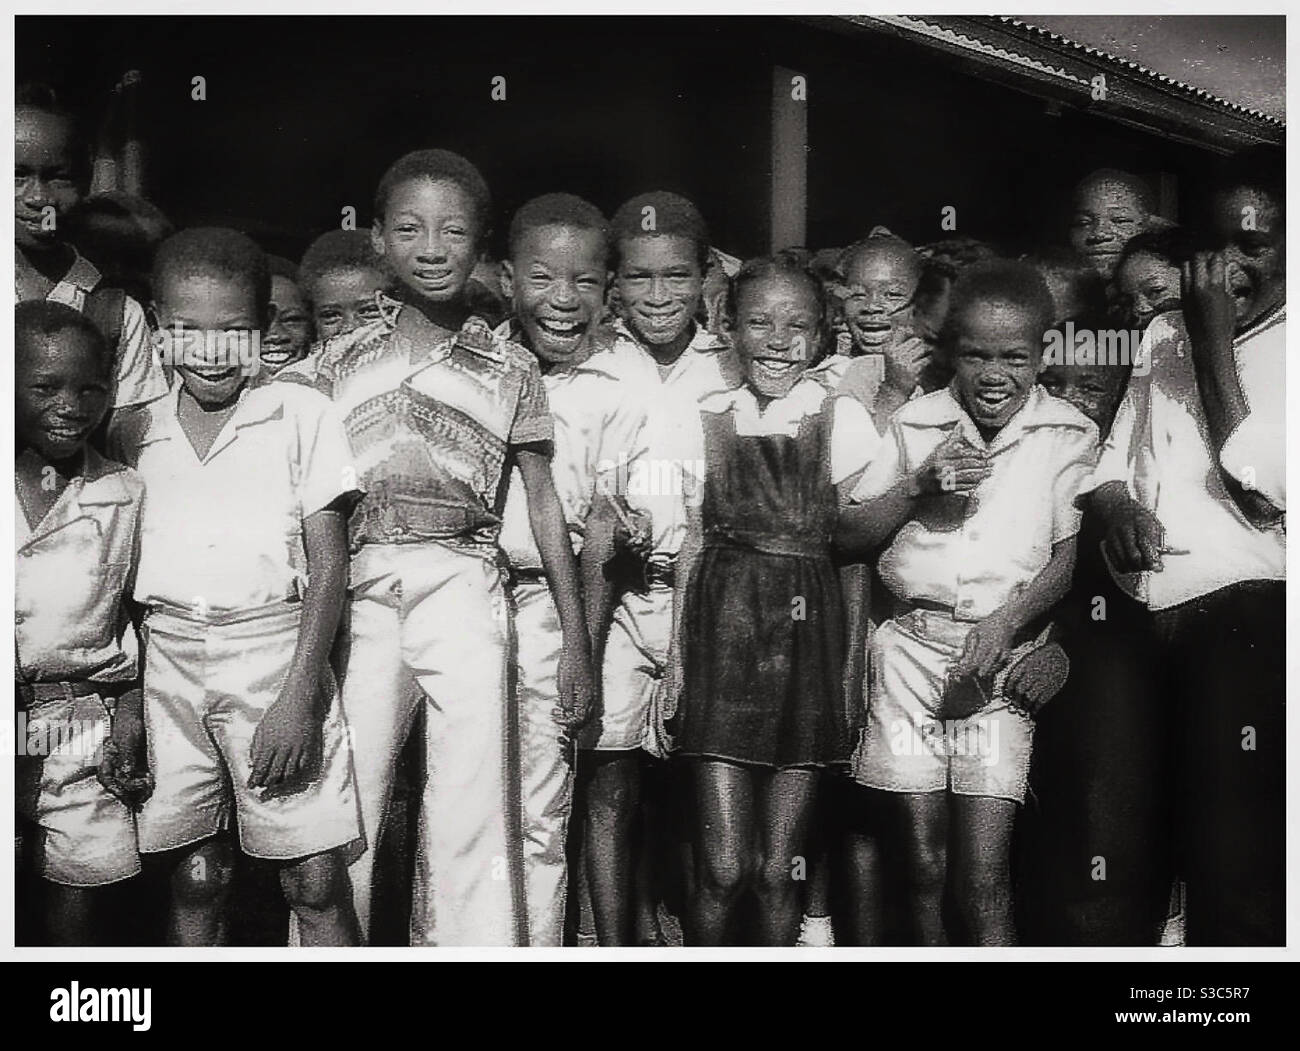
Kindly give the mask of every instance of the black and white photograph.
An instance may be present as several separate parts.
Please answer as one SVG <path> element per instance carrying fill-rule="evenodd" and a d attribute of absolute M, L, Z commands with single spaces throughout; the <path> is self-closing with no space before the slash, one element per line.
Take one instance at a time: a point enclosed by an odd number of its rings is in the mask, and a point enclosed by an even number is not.
<path fill-rule="evenodd" d="M 1287 939 L 1286 506 L 1285 17 L 1281 14 L 932 15 L 913 13 L 493 13 L 475 13 L 18 13 L 12 20 L 15 205 L 12 949 L 148 951 L 154 961 L 202 948 L 285 965 L 323 948 L 565 950 L 547 958 L 666 958 L 725 948 L 727 959 L 976 959 L 1132 958 L 1281 958 Z M 1247 1014 L 1236 993 L 1176 1009 Z M 77 987 L 49 1012 L 79 1019 Z"/>

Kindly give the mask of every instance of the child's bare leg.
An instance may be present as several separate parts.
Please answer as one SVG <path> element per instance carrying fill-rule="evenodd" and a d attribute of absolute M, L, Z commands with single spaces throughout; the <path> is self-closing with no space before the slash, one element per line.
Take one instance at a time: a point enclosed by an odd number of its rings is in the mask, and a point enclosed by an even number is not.
<path fill-rule="evenodd" d="M 761 858 L 757 874 L 756 888 L 759 907 L 758 924 L 763 945 L 793 946 L 798 938 L 801 915 L 801 883 L 796 875 L 806 878 L 809 860 L 805 855 L 813 814 L 819 770 L 777 770 L 767 777 L 760 796 L 759 827 L 761 839 Z"/>
<path fill-rule="evenodd" d="M 706 759 L 693 763 L 698 813 L 697 823 L 698 845 L 695 853 L 698 869 L 688 939 L 693 945 L 721 945 L 724 941 L 733 906 L 754 869 L 754 778 L 750 771 L 736 764 Z"/>
<path fill-rule="evenodd" d="M 662 938 L 658 917 L 658 905 L 662 897 L 662 851 L 667 841 L 666 827 L 665 770 L 663 761 L 641 755 L 642 767 L 639 779 L 639 813 L 633 832 L 636 846 L 633 852 L 634 879 L 633 896 L 634 927 L 636 944 L 646 946 L 659 945 Z"/>
<path fill-rule="evenodd" d="M 346 866 L 339 850 L 313 855 L 284 865 L 280 872 L 280 883 L 288 905 L 298 920 L 300 941 L 303 946 L 352 946 L 360 944 L 359 926 L 353 903 L 352 891 Z"/>
<path fill-rule="evenodd" d="M 627 945 L 632 937 L 633 862 L 632 836 L 639 802 L 639 751 L 630 750 L 615 752 L 591 752 L 590 779 L 587 784 L 584 824 L 587 860 L 587 875 L 598 942 L 601 947 Z"/>
<path fill-rule="evenodd" d="M 846 820 L 848 827 L 845 838 L 850 887 L 849 895 L 853 943 L 860 946 L 883 945 L 884 914 L 883 903 L 884 869 L 882 846 L 884 829 L 883 824 L 888 802 L 878 790 L 857 786 L 849 789 L 853 798 L 845 803 L 851 814 Z"/>
<path fill-rule="evenodd" d="M 232 846 L 225 836 L 208 839 L 191 848 L 182 848 L 170 879 L 171 897 L 168 924 L 168 943 L 177 946 L 223 945 L 226 935 L 226 904 L 233 877 L 234 859 Z"/>
<path fill-rule="evenodd" d="M 946 848 L 948 808 L 946 791 L 923 793 L 905 793 L 898 795 L 902 811 L 902 830 L 907 869 L 908 897 L 920 945 L 928 946 L 947 945 L 942 916 L 942 908 L 947 869 Z"/>
<path fill-rule="evenodd" d="M 95 908 L 96 888 L 66 886 L 46 881 L 43 900 L 45 943 L 52 946 L 75 947 L 101 944 L 100 932 L 95 929 Z"/>
<path fill-rule="evenodd" d="M 954 866 L 957 890 L 960 897 L 962 914 L 970 937 L 976 945 L 1014 945 L 1018 942 L 1013 918 L 1010 868 L 1011 838 L 1017 805 L 1008 800 L 976 796 L 953 795 Z"/>

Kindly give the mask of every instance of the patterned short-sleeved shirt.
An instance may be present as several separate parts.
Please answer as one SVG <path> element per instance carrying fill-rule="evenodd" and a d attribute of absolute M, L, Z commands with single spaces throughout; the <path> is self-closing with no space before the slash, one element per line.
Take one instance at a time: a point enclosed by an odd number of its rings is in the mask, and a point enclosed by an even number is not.
<path fill-rule="evenodd" d="M 350 539 L 354 552 L 364 545 L 457 539 L 492 544 L 498 535 L 501 481 L 509 446 L 550 440 L 554 430 L 536 360 L 523 347 L 496 333 L 481 318 L 471 317 L 454 336 L 446 336 L 416 309 L 378 293 L 382 314 L 379 320 L 326 342 L 318 354 L 316 386 L 333 398 L 344 420 L 364 497 L 351 518 Z"/>

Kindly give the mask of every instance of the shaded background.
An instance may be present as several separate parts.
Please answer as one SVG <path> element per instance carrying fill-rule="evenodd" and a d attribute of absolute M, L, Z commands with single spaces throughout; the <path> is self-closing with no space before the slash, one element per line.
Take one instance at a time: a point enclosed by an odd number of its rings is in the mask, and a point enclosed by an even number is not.
<path fill-rule="evenodd" d="M 1068 108 L 1061 113 L 1033 96 L 963 74 L 957 67 L 886 36 L 840 34 L 782 18 L 338 17 L 19 17 L 15 24 L 18 79 L 48 80 L 75 108 L 94 116 L 123 71 L 142 70 L 150 195 L 178 225 L 219 222 L 247 230 L 271 250 L 296 258 L 311 237 L 336 225 L 348 204 L 368 224 L 374 185 L 388 164 L 406 150 L 437 145 L 462 152 L 481 167 L 496 195 L 498 236 L 511 210 L 534 194 L 561 189 L 584 195 L 608 211 L 633 194 L 654 187 L 675 190 L 697 199 L 721 248 L 745 257 L 768 249 L 772 66 L 781 64 L 808 77 L 808 244 L 818 247 L 847 244 L 880 222 L 917 243 L 940 238 L 940 209 L 956 206 L 959 232 L 1023 248 L 1060 239 L 1068 190 L 1082 173 L 1102 165 L 1175 176 L 1183 202 L 1195 200 L 1210 153 Z M 1252 39 L 1282 44 L 1282 19 L 1163 19 L 1209 40 L 1232 28 L 1233 52 L 1217 52 L 1230 79 L 1244 62 L 1280 84 L 1281 56 L 1250 52 Z M 1053 28 L 1123 32 L 1122 19 L 1095 18 Z M 490 101 L 491 77 L 507 77 L 507 101 Z M 191 77 L 206 77 L 207 101 L 191 101 Z M 1147 47 L 1161 33 L 1146 25 Z M 1109 48 L 1130 58 L 1118 37 Z"/>

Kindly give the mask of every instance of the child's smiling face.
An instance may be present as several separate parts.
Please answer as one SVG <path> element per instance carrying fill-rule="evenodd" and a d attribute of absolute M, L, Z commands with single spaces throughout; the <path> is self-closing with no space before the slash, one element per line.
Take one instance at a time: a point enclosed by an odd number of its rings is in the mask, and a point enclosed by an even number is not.
<path fill-rule="evenodd" d="M 691 326 L 702 301 L 704 276 L 701 267 L 699 246 L 690 238 L 673 234 L 663 234 L 622 239 L 619 246 L 619 263 L 615 280 L 624 318 L 635 334 L 646 344 L 652 346 L 667 346 L 681 339 Z"/>
<path fill-rule="evenodd" d="M 452 302 L 460 298 L 481 254 L 482 224 L 471 197 L 454 181 L 416 177 L 395 185 L 388 198 L 385 216 L 372 228 L 372 243 L 377 255 L 383 257 L 398 280 L 420 298 L 433 303 Z"/>
<path fill-rule="evenodd" d="M 296 284 L 286 276 L 273 275 L 271 279 L 271 322 L 261 340 L 261 363 L 273 375 L 287 365 L 305 357 L 310 347 L 312 336 L 311 315 L 305 298 Z"/>
<path fill-rule="evenodd" d="M 914 314 L 913 302 L 921 276 L 922 260 L 909 246 L 884 238 L 858 247 L 844 265 L 844 277 L 849 293 L 844 305 L 844 315 L 857 353 L 882 353 L 909 334 Z"/>
<path fill-rule="evenodd" d="M 1145 251 L 1134 251 L 1119 267 L 1115 275 L 1115 281 L 1127 305 L 1132 322 L 1143 331 L 1158 313 L 1180 309 L 1181 275 L 1178 268 L 1161 256 Z"/>
<path fill-rule="evenodd" d="M 1285 252 L 1284 219 L 1279 203 L 1258 189 L 1242 186 L 1217 196 L 1214 203 L 1213 222 L 1217 241 L 1225 257 L 1227 284 L 1236 309 L 1238 332 L 1261 318 L 1285 299 Z"/>
<path fill-rule="evenodd" d="M 1125 371 L 1122 367 L 1092 364 L 1054 364 L 1043 368 L 1039 381 L 1048 392 L 1069 402 L 1095 423 L 1103 437 L 1108 433 L 1122 393 Z"/>
<path fill-rule="evenodd" d="M 378 319 L 381 313 L 374 294 L 387 286 L 386 278 L 378 268 L 347 266 L 326 270 L 317 277 L 310 290 L 314 325 L 317 339 L 324 340 L 353 330 Z"/>
<path fill-rule="evenodd" d="M 814 356 L 821 334 L 822 317 L 818 300 L 808 282 L 794 275 L 772 274 L 745 281 L 739 288 L 735 308 L 733 344 L 744 371 L 747 383 L 754 392 L 765 398 L 779 398 L 788 393 L 804 374 Z"/>
<path fill-rule="evenodd" d="M 18 247 L 37 248 L 48 247 L 65 240 L 60 226 L 81 196 L 76 181 L 73 129 L 68 119 L 30 107 L 20 107 L 15 112 L 15 240 Z M 53 230 L 45 220 L 47 207 L 53 207 L 55 221 Z"/>
<path fill-rule="evenodd" d="M 1070 226 L 1070 245 L 1109 281 L 1124 247 L 1130 239 L 1144 230 L 1150 217 L 1137 188 L 1120 179 L 1087 182 L 1077 196 Z"/>
<path fill-rule="evenodd" d="M 525 230 L 516 245 L 511 259 L 503 264 L 503 282 L 531 350 L 546 363 L 555 364 L 581 361 L 591 353 L 591 338 L 603 308 L 607 279 L 606 246 L 599 231 L 564 225 L 546 225 Z"/>
<path fill-rule="evenodd" d="M 185 335 L 184 348 L 177 348 L 176 368 L 188 393 L 200 404 L 213 407 L 226 404 L 238 393 L 250 376 L 248 363 L 240 360 L 236 349 L 242 340 L 247 347 L 254 332 L 260 332 L 263 327 L 251 281 L 218 274 L 197 273 L 183 274 L 169 273 L 164 276 L 155 290 L 155 310 L 160 329 L 173 333 L 178 325 Z"/>
<path fill-rule="evenodd" d="M 109 410 L 110 380 L 105 357 L 86 334 L 73 329 L 64 329 L 50 334 L 27 334 L 17 340 L 15 365 L 16 385 L 15 424 L 18 443 L 34 450 L 49 462 L 66 461 L 80 450 Z"/>
<path fill-rule="evenodd" d="M 960 401 L 986 439 L 997 433 L 1023 405 L 1033 386 L 1040 369 L 1043 346 L 1043 321 L 1021 305 L 1001 299 L 982 299 L 969 303 L 950 319 L 951 335 L 950 353 L 955 372 L 954 380 Z"/>

